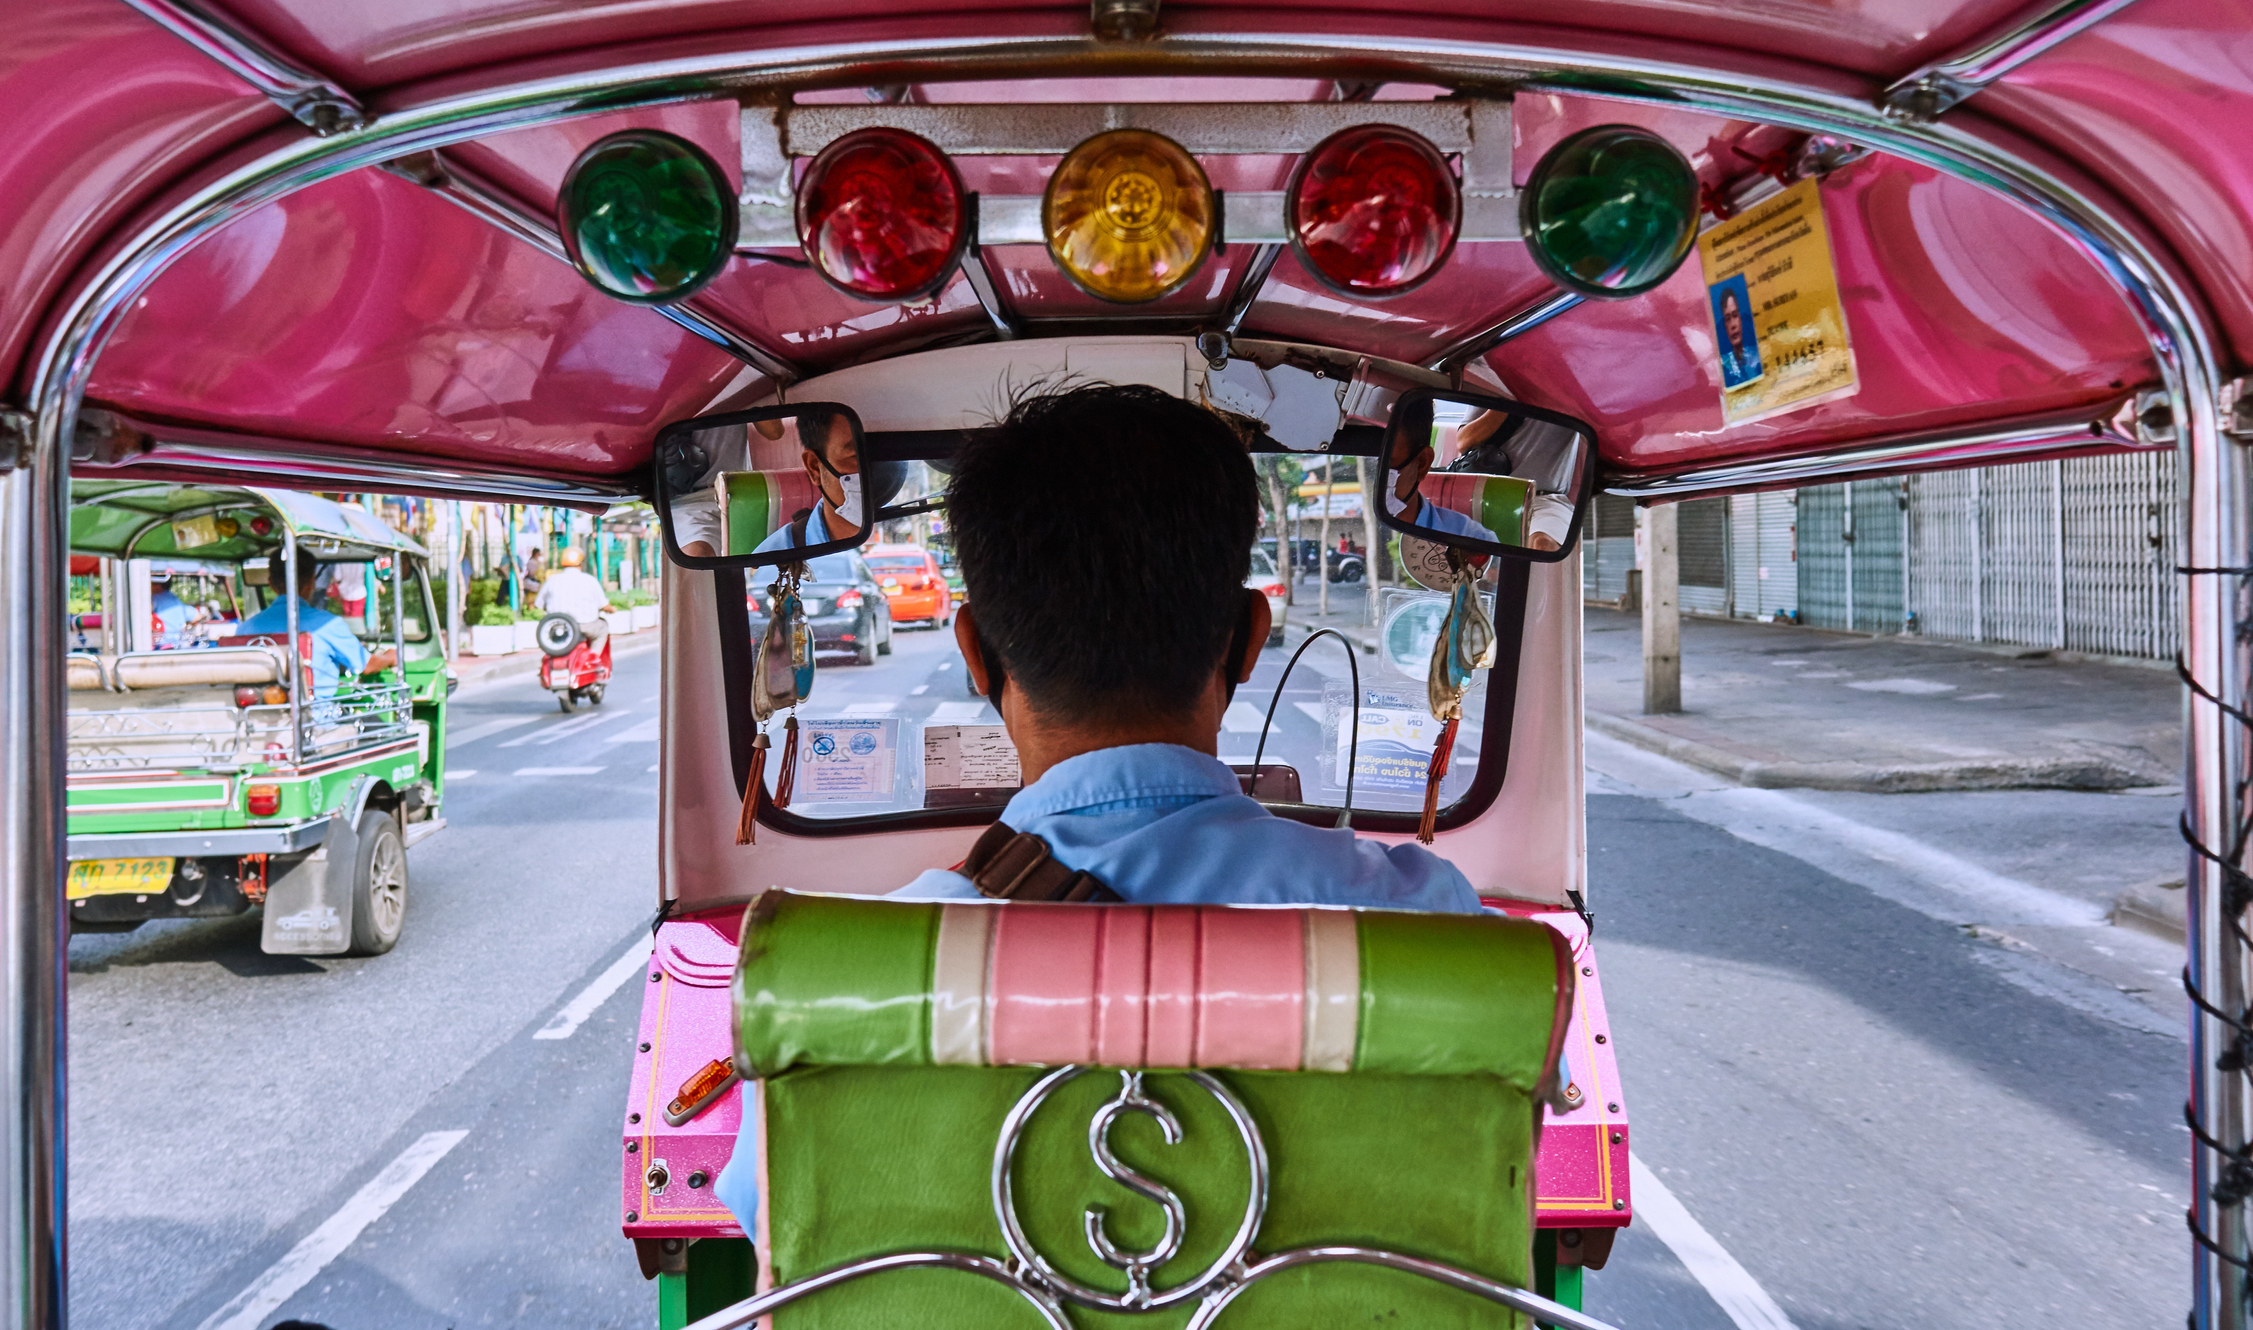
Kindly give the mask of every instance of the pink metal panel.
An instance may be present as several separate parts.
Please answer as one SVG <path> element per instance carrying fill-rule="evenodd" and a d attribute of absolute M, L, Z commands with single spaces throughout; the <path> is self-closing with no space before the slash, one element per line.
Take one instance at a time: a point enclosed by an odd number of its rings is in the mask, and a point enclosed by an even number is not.
<path fill-rule="evenodd" d="M 1823 187 L 1831 239 L 1861 386 L 1858 395 L 1752 423 L 1724 425 L 1709 315 L 1695 256 L 1659 290 L 1631 302 L 1588 302 L 1500 349 L 1489 361 L 1511 388 L 1595 423 L 1606 460 L 1629 469 L 1806 451 L 1855 438 L 2102 405 L 2153 378 L 2143 337 L 2127 309 L 2093 265 L 2056 233 L 1981 190 L 1895 159 L 1871 159 L 1835 174 Z"/>
<path fill-rule="evenodd" d="M 283 119 L 281 112 L 192 49 L 114 0 L 57 0 L 10 8 L 7 39 L 0 42 L 0 104 L 7 108 L 8 132 L 0 138 L 0 379 L 14 366 L 76 262 L 144 196 L 209 155 L 212 142 L 227 142 Z"/>
<path fill-rule="evenodd" d="M 2123 184 L 2143 210 L 2170 234 L 2184 263 L 2207 294 L 2239 362 L 2253 361 L 2253 157 L 2245 151 L 2243 128 L 2253 116 L 2253 5 L 2244 0 L 2144 0 L 2014 72 L 1978 98 L 1977 109 L 2054 145 L 2086 168 Z"/>
<path fill-rule="evenodd" d="M 1629 1189 L 1628 1120 L 1595 953 L 1584 921 L 1573 911 L 1551 911 L 1519 901 L 1488 901 L 1512 915 L 1539 920 L 1565 936 L 1571 945 L 1575 970 L 1575 1004 L 1563 1047 L 1570 1084 L 1581 1093 L 1581 1106 L 1564 1114 L 1546 1108 L 1535 1163 L 1535 1202 L 1538 1227 L 1625 1227 L 1633 1217 Z"/>
<path fill-rule="evenodd" d="M 642 465 L 657 426 L 696 410 L 739 370 L 738 362 L 648 310 L 602 297 L 565 265 L 394 176 L 369 169 L 311 187 L 220 230 L 166 271 L 125 319 L 97 367 L 90 397 L 151 418 L 229 426 L 254 434 L 378 446 L 594 474 L 615 475 Z"/>
<path fill-rule="evenodd" d="M 713 1193 L 713 1184 L 731 1157 L 744 1114 L 744 1083 L 733 1085 L 706 1110 L 677 1127 L 667 1124 L 663 1112 L 683 1084 L 713 1059 L 733 1056 L 732 1011 L 727 977 L 732 972 L 734 914 L 703 921 L 673 921 L 660 926 L 655 955 L 645 972 L 640 1031 L 622 1127 L 620 1159 L 622 1195 L 619 1217 L 627 1237 L 691 1237 L 742 1236 L 742 1230 Z M 661 1191 L 650 1186 L 649 1168 L 662 1161 L 667 1179 Z M 715 982 L 710 972 L 723 954 L 729 961 Z M 701 1185 L 690 1187 L 691 1176 L 702 1173 Z"/>

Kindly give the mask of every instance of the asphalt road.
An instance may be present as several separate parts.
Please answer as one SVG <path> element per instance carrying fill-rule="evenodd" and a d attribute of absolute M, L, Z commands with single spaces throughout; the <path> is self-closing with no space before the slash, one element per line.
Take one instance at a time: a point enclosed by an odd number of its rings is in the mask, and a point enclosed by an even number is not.
<path fill-rule="evenodd" d="M 392 955 L 369 960 L 265 958 L 254 921 L 179 922 L 72 943 L 72 1317 L 78 1326 L 234 1330 L 300 1317 L 345 1330 L 653 1326 L 656 1302 L 615 1227 L 616 1130 L 640 996 L 626 983 L 562 1038 L 536 1038 L 643 936 L 655 899 L 655 655 L 625 657 L 605 707 L 566 720 L 530 681 L 497 682 L 456 697 L 448 829 L 415 849 L 407 936 Z M 1797 1327 L 2175 1326 L 2184 1306 L 2182 1043 L 2157 1007 L 1974 927 L 1886 873 L 1833 844 L 1821 856 L 1768 845 L 1724 792 L 1685 793 L 1665 763 L 1592 745 L 1591 892 L 1638 1156 Z M 1731 1318 L 1706 1282 L 1644 1223 L 1589 1280 L 1591 1310 L 1629 1328 L 1777 1330 Z M 872 669 L 824 668 L 817 696 L 924 713 L 965 697 L 945 634 L 900 632 L 895 653 Z M 1312 756 L 1314 678 L 1277 708 L 1285 757 Z M 1280 661 L 1272 651 L 1245 697 L 1262 705 Z M 1256 735 L 1230 731 L 1222 751 L 1247 756 Z"/>

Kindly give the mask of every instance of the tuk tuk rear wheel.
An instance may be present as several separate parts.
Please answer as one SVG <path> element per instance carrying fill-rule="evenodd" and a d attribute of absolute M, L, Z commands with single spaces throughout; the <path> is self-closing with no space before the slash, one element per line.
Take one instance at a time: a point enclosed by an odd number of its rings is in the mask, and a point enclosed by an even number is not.
<path fill-rule="evenodd" d="M 395 816 L 379 809 L 370 809 L 360 820 L 351 899 L 352 909 L 348 955 L 375 956 L 391 951 L 402 933 L 407 903 L 408 873 L 404 840 Z"/>

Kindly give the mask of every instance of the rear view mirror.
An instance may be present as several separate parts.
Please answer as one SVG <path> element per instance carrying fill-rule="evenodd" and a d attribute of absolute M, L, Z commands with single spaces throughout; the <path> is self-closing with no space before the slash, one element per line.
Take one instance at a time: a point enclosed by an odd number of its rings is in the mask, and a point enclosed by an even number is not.
<path fill-rule="evenodd" d="M 811 401 L 694 418 L 664 428 L 654 448 L 654 495 L 669 558 L 690 568 L 754 568 L 804 560 L 857 547 L 869 539 L 875 513 L 898 491 L 905 470 L 899 463 L 875 462 L 864 457 L 865 435 L 857 413 L 840 403 Z"/>
<path fill-rule="evenodd" d="M 1593 495 L 1596 445 L 1591 427 L 1570 417 L 1503 398 L 1481 394 L 1417 389 L 1403 394 L 1394 407 L 1383 438 L 1382 522 L 1405 535 L 1473 555 L 1501 555 L 1541 562 L 1560 561 L 1570 553 Z"/>

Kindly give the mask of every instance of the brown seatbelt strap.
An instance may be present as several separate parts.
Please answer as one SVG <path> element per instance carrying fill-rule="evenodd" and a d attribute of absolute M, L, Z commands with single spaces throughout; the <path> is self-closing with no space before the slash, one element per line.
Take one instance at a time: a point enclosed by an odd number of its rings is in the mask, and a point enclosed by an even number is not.
<path fill-rule="evenodd" d="M 1021 833 L 997 821 L 980 837 L 959 869 L 988 898 L 1018 902 L 1117 903 L 1124 899 L 1091 874 L 1068 868 L 1055 859 L 1047 842 L 1037 834 Z"/>

